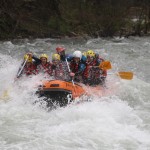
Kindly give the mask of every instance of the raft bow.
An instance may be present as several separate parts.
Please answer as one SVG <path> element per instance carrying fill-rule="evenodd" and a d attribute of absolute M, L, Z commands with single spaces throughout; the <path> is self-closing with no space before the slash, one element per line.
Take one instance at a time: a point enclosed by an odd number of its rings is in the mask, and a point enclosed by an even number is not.
<path fill-rule="evenodd" d="M 38 93 L 39 97 L 44 97 L 44 99 L 47 103 L 48 106 L 55 104 L 58 104 L 60 106 L 64 106 L 66 105 L 77 98 L 78 97 L 80 97 L 86 93 L 82 86 L 79 86 L 81 85 L 75 83 L 74 86 L 72 82 L 57 80 L 51 80 L 49 81 L 43 81 L 43 84 L 39 86 Z"/>

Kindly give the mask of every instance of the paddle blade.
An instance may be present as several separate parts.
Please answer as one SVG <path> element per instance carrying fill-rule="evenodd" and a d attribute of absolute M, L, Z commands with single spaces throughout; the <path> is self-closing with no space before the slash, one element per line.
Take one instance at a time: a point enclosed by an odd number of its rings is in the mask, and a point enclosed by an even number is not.
<path fill-rule="evenodd" d="M 108 61 L 104 61 L 100 63 L 99 68 L 103 70 L 108 70 L 112 68 L 111 63 Z"/>
<path fill-rule="evenodd" d="M 0 95 L 0 99 L 1 99 L 5 100 L 9 98 L 8 90 L 5 90 L 1 96 Z"/>
<path fill-rule="evenodd" d="M 121 77 L 120 78 L 128 80 L 131 80 L 133 77 L 133 73 L 131 72 L 118 72 L 117 75 Z"/>

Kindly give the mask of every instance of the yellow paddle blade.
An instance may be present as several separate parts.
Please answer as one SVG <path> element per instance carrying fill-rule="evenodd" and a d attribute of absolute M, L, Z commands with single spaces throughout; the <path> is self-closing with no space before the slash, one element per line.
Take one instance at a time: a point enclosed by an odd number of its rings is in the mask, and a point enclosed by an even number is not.
<path fill-rule="evenodd" d="M 0 98 L 3 99 L 5 99 L 9 98 L 8 90 L 5 90 L 1 96 Z"/>
<path fill-rule="evenodd" d="M 99 68 L 103 70 L 108 70 L 112 68 L 111 63 L 108 61 L 104 61 L 100 63 Z"/>
<path fill-rule="evenodd" d="M 133 72 L 118 72 L 117 75 L 121 77 L 120 78 L 128 80 L 131 80 L 133 77 Z"/>

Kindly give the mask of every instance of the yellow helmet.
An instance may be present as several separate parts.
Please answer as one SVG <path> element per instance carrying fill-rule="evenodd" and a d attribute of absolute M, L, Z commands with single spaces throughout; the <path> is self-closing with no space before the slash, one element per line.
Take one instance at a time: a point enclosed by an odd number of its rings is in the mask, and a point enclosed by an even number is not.
<path fill-rule="evenodd" d="M 52 60 L 59 60 L 60 62 L 60 55 L 58 54 L 53 54 L 52 56 Z"/>
<path fill-rule="evenodd" d="M 46 58 L 48 61 L 48 55 L 46 54 L 41 54 L 40 56 L 40 60 L 42 58 Z"/>
<path fill-rule="evenodd" d="M 95 54 L 93 50 L 88 50 L 87 52 L 87 56 L 94 57 L 95 57 Z"/>
<path fill-rule="evenodd" d="M 27 54 L 24 55 L 24 60 L 26 61 L 27 59 L 27 62 L 32 62 L 32 57 Z"/>

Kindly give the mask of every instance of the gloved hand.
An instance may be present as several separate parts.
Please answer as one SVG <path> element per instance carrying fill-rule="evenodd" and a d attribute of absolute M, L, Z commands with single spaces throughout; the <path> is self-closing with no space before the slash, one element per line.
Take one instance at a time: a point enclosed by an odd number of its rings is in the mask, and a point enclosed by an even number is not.
<path fill-rule="evenodd" d="M 74 74 L 76 73 L 70 72 L 70 76 L 73 77 L 76 75 Z"/>
<path fill-rule="evenodd" d="M 15 82 L 17 81 L 19 77 L 16 76 L 14 79 L 14 83 Z"/>
<path fill-rule="evenodd" d="M 90 69 L 94 66 L 89 66 L 89 70 Z"/>
<path fill-rule="evenodd" d="M 64 76 L 63 75 L 63 73 L 60 73 L 60 77 Z"/>
<path fill-rule="evenodd" d="M 52 69 L 55 69 L 56 67 L 56 65 L 52 64 Z"/>

